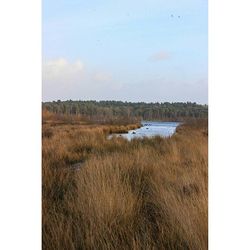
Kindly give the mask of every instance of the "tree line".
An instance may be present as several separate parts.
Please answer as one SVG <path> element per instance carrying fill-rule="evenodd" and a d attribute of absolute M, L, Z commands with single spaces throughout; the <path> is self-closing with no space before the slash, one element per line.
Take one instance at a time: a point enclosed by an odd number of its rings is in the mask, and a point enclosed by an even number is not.
<path fill-rule="evenodd" d="M 160 102 L 162 103 L 157 102 L 153 103 L 137 102 L 108 101 L 74 101 L 70 100 L 66 101 L 59 101 L 47 102 L 43 102 L 42 105 L 43 110 L 58 114 L 75 115 L 80 115 L 92 121 L 100 122 L 104 122 L 118 120 L 164 120 L 168 121 L 175 120 L 182 120 L 190 118 L 207 118 L 208 114 L 208 105 L 204 105 L 198 104 L 194 102 Z"/>

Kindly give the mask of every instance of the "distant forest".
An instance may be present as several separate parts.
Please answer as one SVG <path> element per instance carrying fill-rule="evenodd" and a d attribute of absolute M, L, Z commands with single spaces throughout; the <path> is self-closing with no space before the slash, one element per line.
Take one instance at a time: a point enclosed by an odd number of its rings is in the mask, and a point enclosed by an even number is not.
<path fill-rule="evenodd" d="M 112 121 L 119 120 L 164 120 L 168 121 L 175 120 L 184 120 L 190 118 L 207 118 L 208 114 L 208 105 L 202 105 L 190 102 L 179 102 L 171 103 L 167 102 L 161 103 L 130 102 L 114 101 L 74 101 L 70 100 L 66 101 L 59 101 L 47 102 L 43 102 L 42 105 L 43 111 L 47 111 L 58 114 L 73 115 L 80 115 L 91 121 L 102 122 Z"/>

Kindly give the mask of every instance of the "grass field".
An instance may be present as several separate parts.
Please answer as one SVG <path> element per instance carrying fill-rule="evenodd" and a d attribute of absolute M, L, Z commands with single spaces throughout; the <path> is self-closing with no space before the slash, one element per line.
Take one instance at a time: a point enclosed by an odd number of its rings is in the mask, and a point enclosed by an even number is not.
<path fill-rule="evenodd" d="M 207 249 L 208 241 L 207 183 L 208 173 L 208 135 L 207 120 L 200 120 L 187 123 L 177 128 L 176 134 L 170 138 L 157 137 L 150 139 L 135 139 L 130 142 L 122 138 L 107 139 L 108 133 L 123 132 L 138 127 L 138 124 L 126 125 L 105 125 L 85 124 L 79 121 L 58 123 L 48 122 L 43 124 L 42 133 L 42 210 L 43 214 L 42 229 L 43 249 L 178 249 Z"/>

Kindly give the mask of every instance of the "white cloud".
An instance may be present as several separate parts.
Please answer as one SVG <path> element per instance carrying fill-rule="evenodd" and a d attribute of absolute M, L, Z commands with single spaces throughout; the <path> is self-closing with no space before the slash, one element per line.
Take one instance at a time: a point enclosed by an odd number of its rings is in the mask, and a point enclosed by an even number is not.
<path fill-rule="evenodd" d="M 160 51 L 158 52 L 157 52 L 151 55 L 150 58 L 151 61 L 161 61 L 169 59 L 170 57 L 169 53 L 168 53 L 165 51 Z"/>
<path fill-rule="evenodd" d="M 60 99 L 65 100 L 71 99 L 76 100 L 80 99 L 111 100 L 148 101 L 194 101 L 202 103 L 207 103 L 207 78 L 193 78 L 192 80 L 182 76 L 177 79 L 173 76 L 162 74 L 164 75 L 155 76 L 151 74 L 144 77 L 132 77 L 129 81 L 127 78 L 127 74 L 118 76 L 116 77 L 106 70 L 102 69 L 91 68 L 91 67 L 81 61 L 70 62 L 64 58 L 48 61 L 43 64 L 43 100 L 48 101 Z"/>
<path fill-rule="evenodd" d="M 96 99 L 97 96 L 105 98 L 111 93 L 114 93 L 114 91 L 118 91 L 122 88 L 122 84 L 118 81 L 114 81 L 112 74 L 104 70 L 94 69 L 89 69 L 82 61 L 78 60 L 74 62 L 70 62 L 64 58 L 58 58 L 58 59 L 47 61 L 43 63 L 43 100 L 70 99 L 89 99 L 91 98 Z"/>
<path fill-rule="evenodd" d="M 66 59 L 62 58 L 57 59 L 53 60 L 44 63 L 43 66 L 43 79 L 48 80 L 57 80 L 64 79 L 69 77 L 73 77 L 76 75 L 84 75 L 84 64 L 79 60 L 73 63 L 69 63 Z"/>

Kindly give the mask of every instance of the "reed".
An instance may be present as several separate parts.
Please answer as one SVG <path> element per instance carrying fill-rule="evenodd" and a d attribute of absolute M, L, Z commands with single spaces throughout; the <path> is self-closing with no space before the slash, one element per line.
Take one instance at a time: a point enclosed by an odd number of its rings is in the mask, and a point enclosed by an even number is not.
<path fill-rule="evenodd" d="M 120 133 L 139 125 L 120 126 L 96 125 L 60 125 L 52 126 L 48 124 L 43 125 L 42 169 L 43 181 L 42 193 L 43 219 L 42 227 L 43 249 L 193 249 L 207 249 L 208 240 L 207 223 L 208 134 L 207 120 L 190 122 L 179 127 L 175 135 L 168 139 L 159 137 L 128 140 L 118 137 L 107 140 L 107 133 Z"/>

